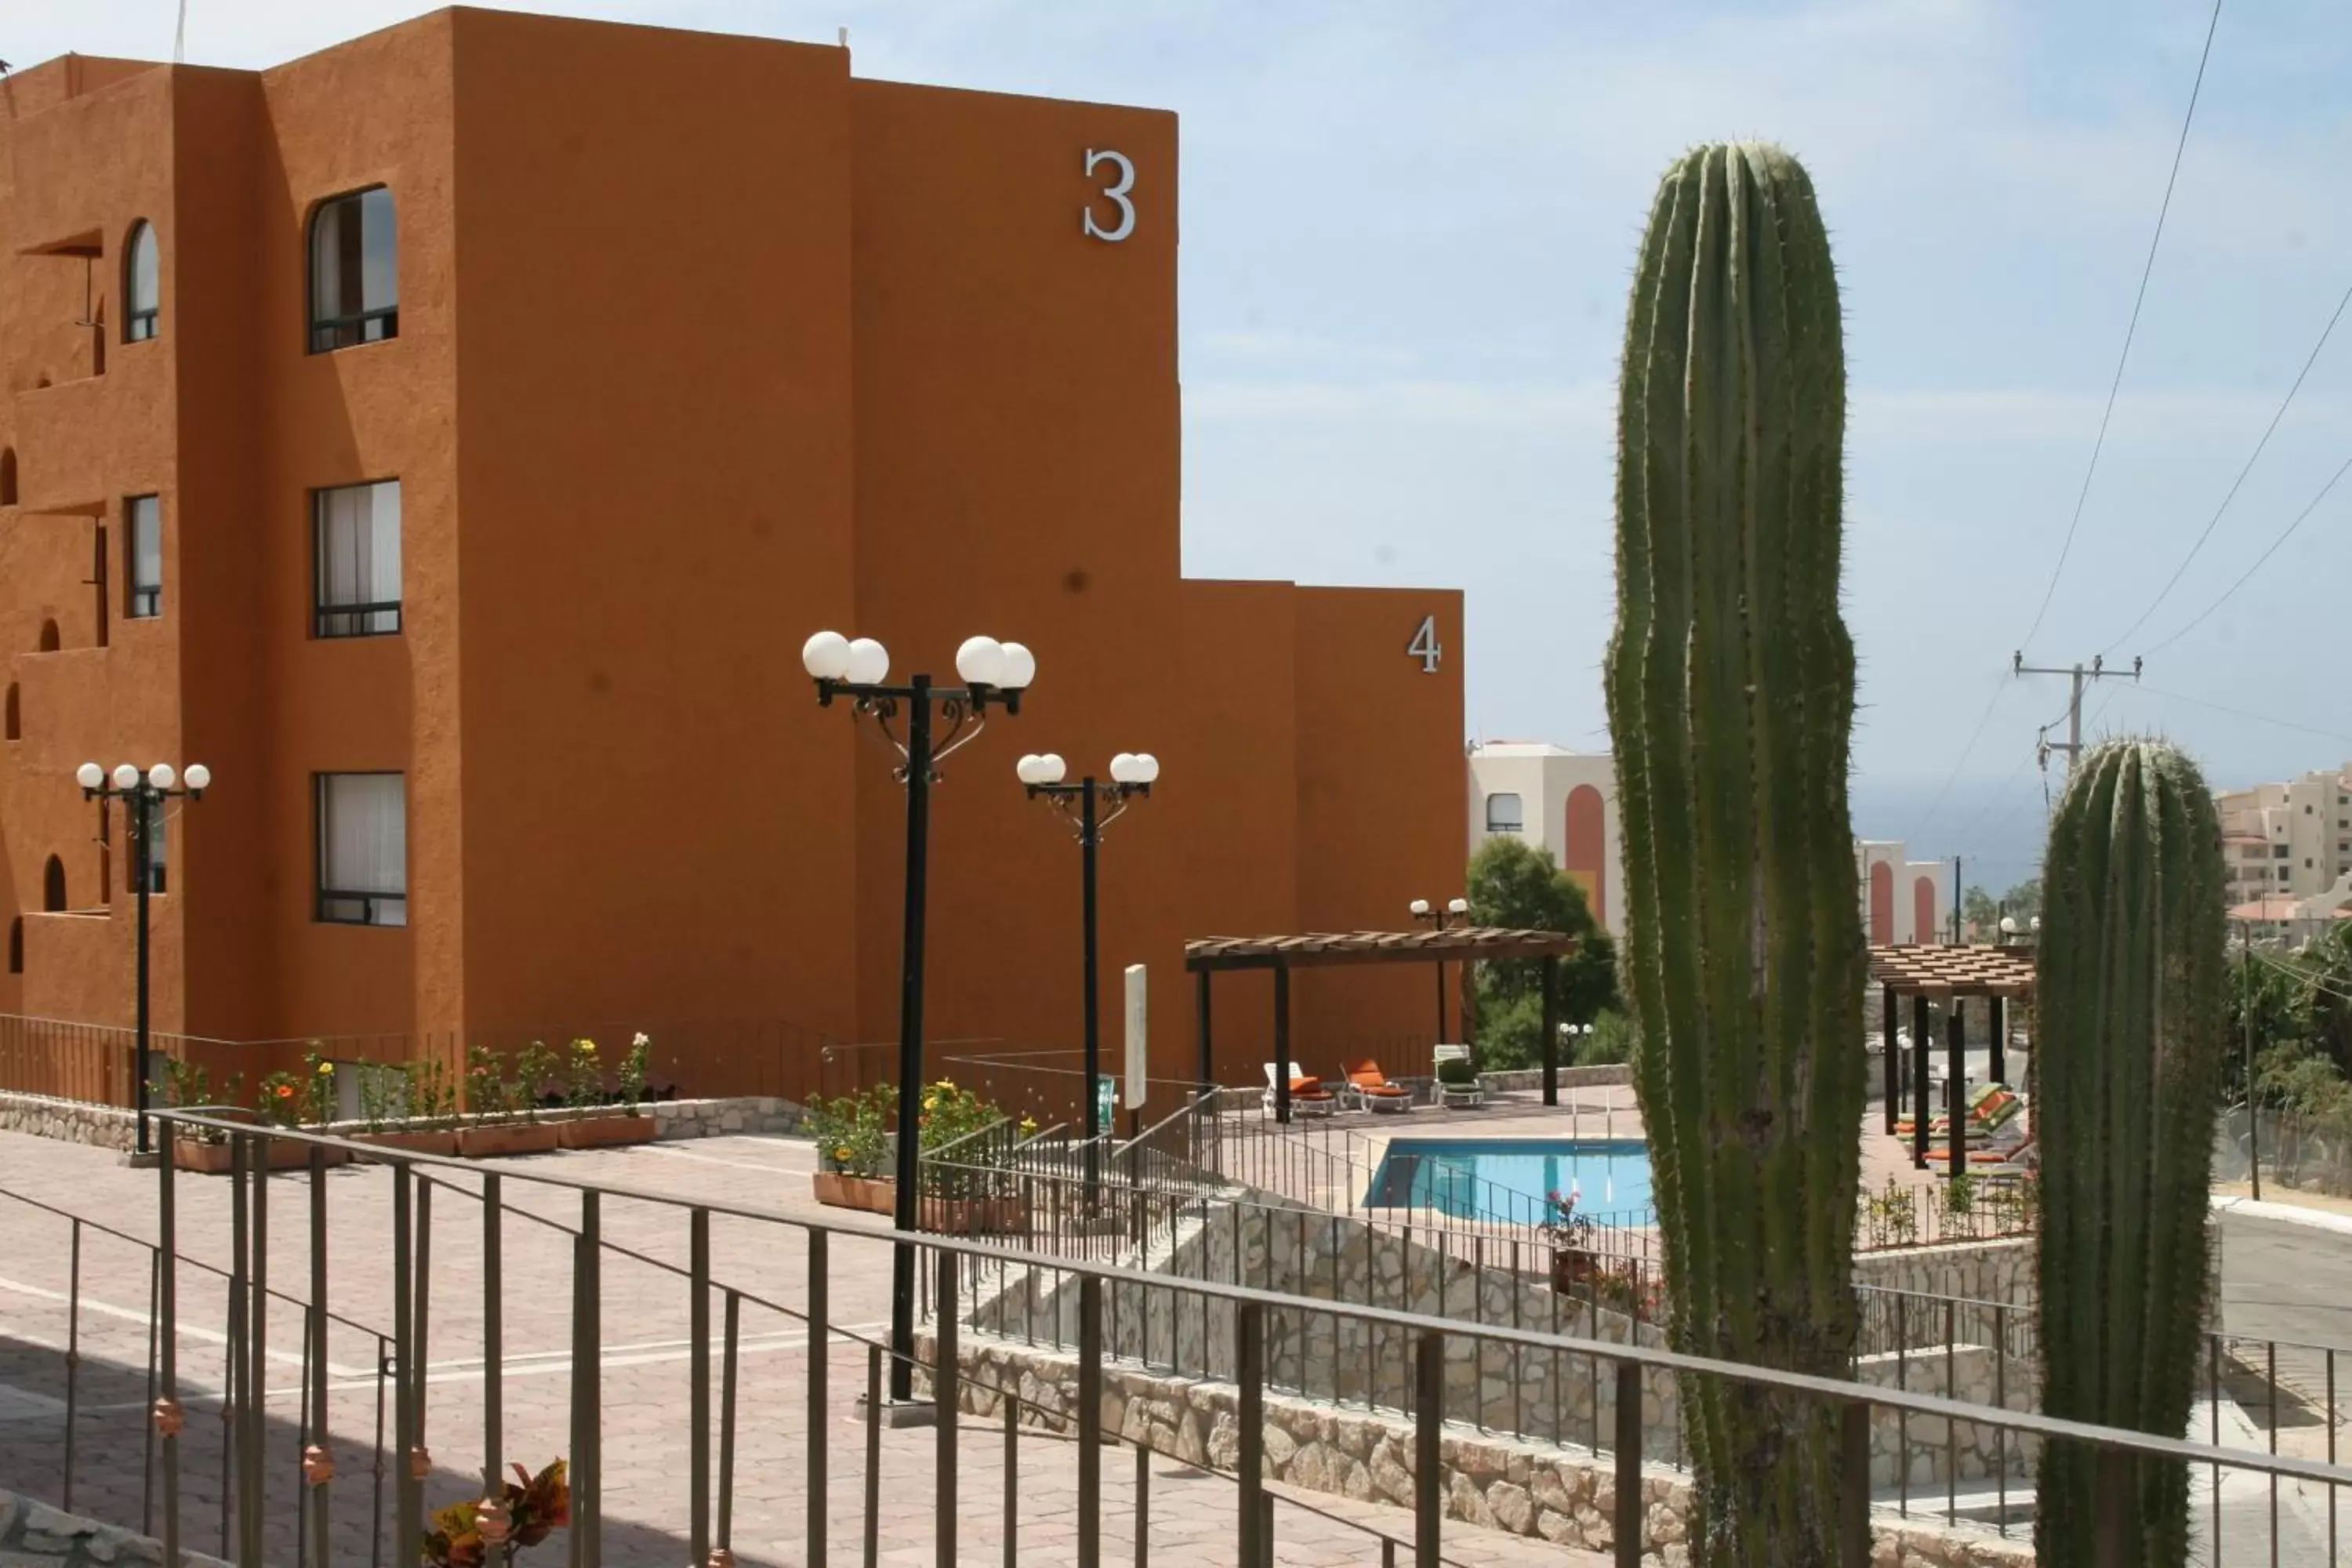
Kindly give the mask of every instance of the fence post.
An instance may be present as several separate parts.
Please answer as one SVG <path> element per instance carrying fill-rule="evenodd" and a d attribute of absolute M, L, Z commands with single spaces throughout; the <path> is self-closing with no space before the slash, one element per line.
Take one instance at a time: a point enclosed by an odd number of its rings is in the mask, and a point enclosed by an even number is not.
<path fill-rule="evenodd" d="M 805 1437 L 806 1454 L 804 1534 L 809 1562 L 815 1563 L 826 1561 L 827 1449 L 827 1379 L 829 1357 L 828 1232 L 813 1228 L 806 1233 L 808 1279 L 806 1295 L 808 1345 Z M 879 1422 L 879 1404 L 869 1403 L 868 1419 Z M 878 1367 L 878 1352 L 871 1364 Z"/>
<path fill-rule="evenodd" d="M 705 1568 L 709 1555 L 710 1492 L 709 1413 L 709 1211 L 698 1205 L 689 1214 L 689 1556 L 692 1568 Z"/>
<path fill-rule="evenodd" d="M 1870 1405 L 1867 1400 L 1858 1399 L 1846 1402 L 1842 1412 L 1842 1479 L 1841 1560 L 1846 1568 L 1870 1568 L 1872 1542 L 1870 1522 L 1871 1504 Z"/>
<path fill-rule="evenodd" d="M 936 1436 L 935 1457 L 935 1542 L 938 1568 L 956 1568 L 958 1423 L 960 1394 L 957 1334 L 957 1301 L 958 1254 L 941 1249 L 934 1254 L 937 1302 L 935 1312 L 933 1387 Z"/>
<path fill-rule="evenodd" d="M 1414 1469 L 1415 1568 L 1441 1568 L 1441 1520 L 1444 1497 L 1440 1476 L 1444 1397 L 1444 1335 L 1438 1330 L 1426 1330 L 1419 1337 L 1415 1351 L 1414 1438 L 1416 1460 Z"/>
<path fill-rule="evenodd" d="M 1240 1302 L 1235 1310 L 1235 1376 L 1239 1405 L 1237 1418 L 1237 1487 L 1242 1563 L 1256 1563 L 1262 1560 L 1260 1504 L 1264 1440 L 1264 1306 L 1256 1300 Z"/>
<path fill-rule="evenodd" d="M 1077 1437 L 1078 1538 L 1078 1568 L 1099 1568 L 1100 1535 L 1102 1364 L 1102 1301 L 1100 1279 L 1090 1273 L 1080 1277 Z"/>
<path fill-rule="evenodd" d="M 1644 1510 L 1642 1491 L 1642 1455 L 1643 1437 L 1642 1366 L 1636 1362 L 1624 1358 L 1617 1363 L 1614 1550 L 1617 1568 L 1639 1568 L 1643 1552 Z"/>

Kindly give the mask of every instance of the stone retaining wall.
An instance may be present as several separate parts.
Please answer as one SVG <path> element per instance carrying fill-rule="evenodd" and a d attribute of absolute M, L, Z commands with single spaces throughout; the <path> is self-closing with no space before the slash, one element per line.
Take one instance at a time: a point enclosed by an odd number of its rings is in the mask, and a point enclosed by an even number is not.
<path fill-rule="evenodd" d="M 11 1492 L 0 1491 L 0 1563 L 14 1568 L 125 1568 L 125 1564 L 163 1564 L 164 1557 L 162 1542 L 126 1530 L 64 1512 Z M 182 1560 L 199 1568 L 228 1568 L 221 1560 L 189 1550 L 183 1544 Z"/>
<path fill-rule="evenodd" d="M 724 1099 L 649 1102 L 646 1108 L 656 1120 L 657 1141 L 685 1140 L 731 1133 L 785 1134 L 800 1132 L 806 1118 L 802 1105 L 778 1097 L 739 1097 Z M 0 1093 L 0 1131 L 13 1131 L 68 1142 L 128 1151 L 135 1145 L 135 1115 L 131 1110 L 75 1100 L 9 1091 Z M 337 1136 L 367 1131 L 365 1122 L 330 1123 L 314 1130 Z"/>
<path fill-rule="evenodd" d="M 1459 1321 L 1663 1349 L 1665 1338 L 1658 1326 L 1554 1291 L 1548 1275 L 1515 1271 L 1502 1248 L 1466 1258 L 1362 1221 L 1305 1210 L 1224 1204 L 1190 1224 L 1139 1268 L 1175 1278 L 1235 1283 L 1309 1300 L 1374 1306 Z M 1447 1342 L 1444 1409 L 1448 1418 L 1555 1443 L 1591 1442 L 1615 1429 L 1616 1380 L 1600 1357 L 1570 1352 L 1514 1349 L 1464 1337 Z M 1269 1308 L 1265 1314 L 1266 1379 L 1307 1400 L 1402 1409 L 1410 1404 L 1409 1342 L 1396 1331 L 1306 1307 Z M 1106 1355 L 1220 1382 L 1234 1377 L 1234 1308 L 1185 1291 L 1111 1281 L 1103 1291 Z M 2004 1367 L 1988 1341 L 1957 1340 L 1948 1358 L 1942 1340 L 1906 1335 L 1936 1348 L 1861 1358 L 1857 1380 L 1934 1394 L 1951 1376 L 1964 1399 L 1990 1405 L 1998 1385 L 2011 1409 L 2031 1409 L 2039 1376 L 2012 1352 Z M 1930 1444 L 1888 1413 L 1873 1426 L 1874 1465 L 1890 1485 L 1906 1462 L 1916 1484 L 1941 1483 L 1956 1458 L 1961 1480 L 1988 1478 L 2005 1451 L 2011 1474 L 2023 1474 L 2019 1447 L 1963 1423 L 1953 1444 L 1937 1422 Z M 1077 1289 L 1056 1274 L 1013 1274 L 966 1320 L 982 1334 L 1066 1347 L 1077 1344 Z M 1643 1372 L 1645 1447 L 1659 1457 L 1682 1458 L 1678 1390 L 1671 1374 L 1652 1368 Z M 1971 1268 L 1960 1249 L 1915 1277 Z M 1549 1265 L 1520 1250 L 1528 1269 Z"/>
<path fill-rule="evenodd" d="M 1588 1551 L 1613 1550 L 1616 1489 L 1614 1456 L 1515 1441 L 1450 1423 L 1440 1442 L 1445 1517 Z M 1271 1393 L 1264 1400 L 1266 1478 L 1303 1489 L 1410 1507 L 1414 1500 L 1416 1461 L 1412 1424 L 1402 1416 L 1356 1411 Z M 1114 1367 L 1105 1369 L 1101 1417 L 1105 1432 L 1195 1466 L 1230 1472 L 1238 1458 L 1238 1390 L 1229 1384 L 1201 1382 Z M 966 1342 L 958 1344 L 959 1406 L 971 1415 L 998 1415 L 1007 1391 L 1025 1405 L 1024 1421 L 1059 1433 L 1071 1429 L 1077 1411 L 1076 1360 L 1068 1354 L 992 1341 Z M 1939 1530 L 1885 1518 L 1875 1522 L 1874 1561 L 1907 1568 L 2030 1568 L 2031 1545 L 1965 1527 Z M 1654 1465 L 1643 1469 L 1643 1561 L 1662 1568 L 1687 1568 L 1690 1490 L 1686 1474 Z M 936 1364 L 936 1342 L 928 1331 L 918 1336 L 918 1359 Z"/>
<path fill-rule="evenodd" d="M 0 1131 L 12 1131 L 68 1142 L 128 1151 L 135 1146 L 135 1115 L 130 1110 L 82 1101 L 14 1091 L 0 1092 Z"/>

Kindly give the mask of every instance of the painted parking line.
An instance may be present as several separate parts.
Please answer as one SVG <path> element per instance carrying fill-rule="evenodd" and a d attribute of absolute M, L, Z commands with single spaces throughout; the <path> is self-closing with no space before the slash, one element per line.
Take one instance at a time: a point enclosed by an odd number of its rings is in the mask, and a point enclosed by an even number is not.
<path fill-rule="evenodd" d="M 129 1308 L 111 1303 L 84 1293 L 81 1299 L 82 1311 L 135 1323 L 144 1330 L 151 1324 L 150 1313 L 143 1308 Z M 65 1293 L 0 1276 L 0 1289 L 69 1307 L 71 1299 Z M 227 1334 L 184 1321 L 179 1327 L 180 1336 L 224 1345 L 229 1342 Z M 299 1366 L 303 1363 L 300 1352 L 272 1348 L 265 1351 L 268 1360 Z M 373 1375 L 365 1369 L 341 1365 L 331 1361 L 328 1363 L 331 1376 L 355 1377 Z M 291 1313 L 299 1310 L 284 1303 L 272 1303 Z"/>

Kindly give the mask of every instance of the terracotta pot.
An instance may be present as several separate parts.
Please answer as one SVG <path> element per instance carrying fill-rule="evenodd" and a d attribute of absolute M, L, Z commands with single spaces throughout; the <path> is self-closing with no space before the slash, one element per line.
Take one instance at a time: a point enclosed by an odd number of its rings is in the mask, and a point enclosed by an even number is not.
<path fill-rule="evenodd" d="M 232 1171 L 233 1151 L 229 1142 L 207 1143 L 182 1138 L 174 1142 L 174 1168 L 203 1173 L 224 1174 Z M 311 1146 L 289 1142 L 272 1141 L 260 1147 L 266 1168 L 274 1171 L 298 1170 L 309 1167 Z M 341 1150 L 327 1150 L 325 1163 L 331 1166 L 345 1163 L 348 1156 Z"/>
<path fill-rule="evenodd" d="M 991 1196 L 973 1198 L 927 1197 L 921 1202 L 919 1227 L 943 1235 L 966 1236 L 1012 1233 L 1025 1229 L 1027 1219 L 1026 1205 L 1018 1198 Z"/>
<path fill-rule="evenodd" d="M 558 1123 L 508 1122 L 464 1127 L 458 1131 L 458 1153 L 465 1158 L 498 1157 L 553 1152 L 561 1142 Z"/>
<path fill-rule="evenodd" d="M 887 1215 L 895 1213 L 896 1182 L 891 1179 L 845 1177 L 845 1181 L 851 1194 L 852 1205 Z"/>
<path fill-rule="evenodd" d="M 845 1189 L 845 1178 L 838 1172 L 820 1171 L 813 1174 L 813 1191 L 815 1201 L 822 1205 L 845 1207 L 854 1206 L 848 1201 Z"/>
<path fill-rule="evenodd" d="M 454 1129 L 363 1132 L 351 1134 L 352 1142 L 403 1152 L 455 1157 L 458 1152 L 458 1135 Z"/>
<path fill-rule="evenodd" d="M 574 1120 L 555 1123 L 560 1138 L 560 1147 L 575 1150 L 628 1145 L 654 1142 L 657 1126 L 653 1117 L 635 1114 L 593 1114 Z"/>

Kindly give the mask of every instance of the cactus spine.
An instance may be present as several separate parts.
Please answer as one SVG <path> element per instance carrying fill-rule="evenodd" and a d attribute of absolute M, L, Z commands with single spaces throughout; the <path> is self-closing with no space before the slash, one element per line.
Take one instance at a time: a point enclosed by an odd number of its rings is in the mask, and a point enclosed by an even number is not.
<path fill-rule="evenodd" d="M 2190 1417 L 2208 1281 L 2211 1142 L 2228 1032 L 2223 868 L 2217 808 L 2197 767 L 2163 742 L 2125 739 L 2091 751 L 2074 773 L 2052 825 L 2044 864 L 2045 900 L 2037 963 L 2036 1131 L 2041 1150 L 2043 1217 L 2039 1247 L 2039 1309 L 2047 1415 L 2180 1437 Z M 2110 1517 L 2126 1540 L 2121 1556 L 2097 1557 L 2100 1461 L 2079 1449 L 2054 1444 L 2042 1448 L 2035 1512 L 2037 1560 L 2047 1568 L 2102 1563 L 2179 1565 L 2187 1558 L 2188 1474 L 2179 1465 L 2109 1457 L 2106 1480 L 2130 1508 Z"/>
<path fill-rule="evenodd" d="M 1617 518 L 1619 616 L 1606 670 L 1630 890 L 1624 968 L 1638 1027 L 1634 1078 L 1652 1152 L 1675 1346 L 1690 1352 L 1830 1376 L 1848 1376 L 1855 1330 L 1852 1252 L 1866 1069 L 1861 1015 L 1867 967 L 1846 795 L 1855 666 L 1839 609 L 1844 381 L 1839 297 L 1825 229 L 1807 174 L 1777 146 L 1746 143 L 1699 147 L 1664 176 L 1638 258 L 1621 382 Z M 1695 1563 L 1801 1565 L 1836 1561 L 1838 1410 L 1748 1386 L 1686 1379 L 1682 1394 L 1697 1483 Z"/>

